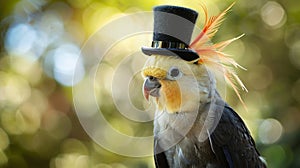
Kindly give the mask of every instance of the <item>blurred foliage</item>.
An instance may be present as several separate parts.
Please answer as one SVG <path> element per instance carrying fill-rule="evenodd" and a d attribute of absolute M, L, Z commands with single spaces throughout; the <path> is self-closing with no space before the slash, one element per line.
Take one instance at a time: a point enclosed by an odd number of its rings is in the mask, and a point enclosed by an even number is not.
<path fill-rule="evenodd" d="M 102 26 L 111 20 L 123 14 L 141 11 L 150 11 L 154 5 L 165 4 L 182 5 L 199 10 L 199 3 L 191 0 L 187 1 L 156 0 L 152 1 L 138 0 L 132 1 L 124 0 L 13 0 L 11 1 L 1 1 L 0 8 L 1 27 L 0 88 L 0 167 L 24 168 L 47 167 L 58 168 L 81 167 L 115 167 L 119 168 L 130 167 L 153 167 L 152 157 L 134 158 L 121 156 L 110 152 L 97 145 L 85 132 L 78 121 L 73 104 L 70 77 L 73 71 L 68 68 L 74 66 L 72 59 L 80 59 L 78 53 L 86 40 Z M 230 46 L 227 50 L 247 71 L 239 70 L 238 73 L 250 92 L 242 94 L 249 110 L 245 111 L 232 91 L 228 90 L 225 96 L 228 103 L 234 107 L 244 119 L 255 139 L 261 153 L 267 160 L 269 167 L 300 167 L 300 62 L 300 1 L 294 0 L 289 1 L 285 0 L 270 1 L 264 0 L 239 0 L 231 11 L 214 40 L 220 40 L 230 38 L 245 33 L 244 37 Z M 102 109 L 107 112 L 105 115 L 108 121 L 117 129 L 129 135 L 133 134 L 143 136 L 151 134 L 148 130 L 152 130 L 151 123 L 140 124 L 132 123 L 120 117 L 116 109 L 106 97 L 103 91 L 99 99 L 106 99 Z M 233 2 L 214 0 L 215 1 L 204 1 L 212 15 L 217 13 Z M 85 79 L 84 74 L 88 73 L 82 67 L 82 75 L 75 79 L 75 83 Z M 199 25 L 203 21 L 203 14 L 200 10 Z"/>

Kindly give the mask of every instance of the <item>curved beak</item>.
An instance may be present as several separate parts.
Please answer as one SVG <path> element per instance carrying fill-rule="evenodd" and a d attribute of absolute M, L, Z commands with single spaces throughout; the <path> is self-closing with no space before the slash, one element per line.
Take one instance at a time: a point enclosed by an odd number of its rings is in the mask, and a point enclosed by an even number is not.
<path fill-rule="evenodd" d="M 161 85 L 158 80 L 157 78 L 150 76 L 148 77 L 146 77 L 146 78 L 143 85 L 143 94 L 146 100 L 149 101 L 149 97 L 150 95 L 154 97 L 159 97 L 159 91 L 161 87 Z"/>

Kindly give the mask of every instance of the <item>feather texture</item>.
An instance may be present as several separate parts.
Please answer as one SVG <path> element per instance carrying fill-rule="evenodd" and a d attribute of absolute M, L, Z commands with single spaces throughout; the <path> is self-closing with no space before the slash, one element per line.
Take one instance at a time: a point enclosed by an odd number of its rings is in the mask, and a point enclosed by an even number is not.
<path fill-rule="evenodd" d="M 192 48 L 195 46 L 203 45 L 204 44 L 210 40 L 217 32 L 219 28 L 219 27 L 223 21 L 227 12 L 228 12 L 235 3 L 232 3 L 230 6 L 221 13 L 219 15 L 208 18 L 208 12 L 207 8 L 203 5 L 201 5 L 205 15 L 205 23 L 204 27 L 201 32 L 190 45 L 191 49 Z"/>
<path fill-rule="evenodd" d="M 241 102 L 246 109 L 247 109 L 244 102 L 241 97 L 239 91 L 239 86 L 242 90 L 247 91 L 245 86 L 236 73 L 234 68 L 240 68 L 246 70 L 241 66 L 229 55 L 224 53 L 223 51 L 226 46 L 242 37 L 244 34 L 234 38 L 220 42 L 215 44 L 211 43 L 211 40 L 217 32 L 222 22 L 224 21 L 226 13 L 231 9 L 234 4 L 233 2 L 232 4 L 217 16 L 208 17 L 208 13 L 207 8 L 203 5 L 201 5 L 205 15 L 205 23 L 203 28 L 201 32 L 190 45 L 189 47 L 195 51 L 200 55 L 200 60 L 199 58 L 198 63 L 206 66 L 216 74 L 216 76 L 222 76 L 225 80 L 227 84 L 231 86 Z"/>

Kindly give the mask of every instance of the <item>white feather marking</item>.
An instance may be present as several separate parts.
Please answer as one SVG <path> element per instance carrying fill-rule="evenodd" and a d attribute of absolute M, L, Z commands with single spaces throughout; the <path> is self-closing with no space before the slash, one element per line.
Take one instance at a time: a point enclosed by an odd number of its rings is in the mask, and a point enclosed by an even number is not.
<path fill-rule="evenodd" d="M 213 152 L 214 153 L 215 153 L 212 142 L 208 128 L 207 130 L 208 137 L 210 144 L 211 148 Z"/>
<path fill-rule="evenodd" d="M 263 158 L 265 157 L 259 156 L 259 158 L 267 167 L 267 161 Z"/>

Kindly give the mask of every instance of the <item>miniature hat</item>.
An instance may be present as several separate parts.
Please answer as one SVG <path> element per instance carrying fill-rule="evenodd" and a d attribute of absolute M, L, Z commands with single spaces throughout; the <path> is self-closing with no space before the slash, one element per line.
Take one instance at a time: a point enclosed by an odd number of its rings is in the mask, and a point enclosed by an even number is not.
<path fill-rule="evenodd" d="M 154 8 L 154 24 L 153 39 L 151 47 L 142 47 L 142 52 L 147 55 L 151 56 L 152 55 L 177 56 L 178 56 L 184 60 L 189 61 L 198 60 L 199 56 L 195 51 L 189 48 L 189 45 L 195 24 L 198 14 L 196 11 L 187 8 L 175 6 L 164 5 L 162 6 L 158 6 Z"/>

